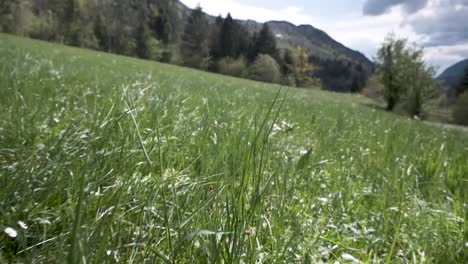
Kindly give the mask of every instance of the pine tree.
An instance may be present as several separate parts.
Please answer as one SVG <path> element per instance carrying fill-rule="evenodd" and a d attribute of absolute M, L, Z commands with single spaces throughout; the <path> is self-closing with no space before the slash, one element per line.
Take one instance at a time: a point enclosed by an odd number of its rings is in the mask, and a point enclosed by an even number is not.
<path fill-rule="evenodd" d="M 234 58 L 237 57 L 238 53 L 238 39 L 236 39 L 236 28 L 235 23 L 230 14 L 229 12 L 227 16 L 224 20 L 220 33 L 221 55 L 223 57 L 230 57 Z"/>
<path fill-rule="evenodd" d="M 210 36 L 210 56 L 211 56 L 213 60 L 217 60 L 221 58 L 222 56 L 222 49 L 220 41 L 220 34 L 222 26 L 224 22 L 224 19 L 220 16 L 219 15 L 216 19 L 211 31 Z"/>
<path fill-rule="evenodd" d="M 146 20 L 146 16 L 142 14 L 138 28 L 136 30 L 136 38 L 135 36 L 136 42 L 136 53 L 139 58 L 145 59 L 149 59 L 151 55 L 150 56 L 150 51 L 149 42 L 151 35 L 150 35 Z"/>
<path fill-rule="evenodd" d="M 95 19 L 94 21 L 94 25 L 93 30 L 98 42 L 98 48 L 105 51 L 109 51 L 110 48 L 109 43 L 109 37 L 105 23 L 102 21 L 104 20 L 100 14 L 97 14 Z"/>
<path fill-rule="evenodd" d="M 270 29 L 267 23 L 265 23 L 262 28 L 257 37 L 256 37 L 253 55 L 253 59 L 260 54 L 267 54 L 274 58 L 278 61 L 278 51 L 277 46 L 276 39 L 273 33 Z"/>
<path fill-rule="evenodd" d="M 207 61 L 209 57 L 208 36 L 207 28 L 209 24 L 207 19 L 201 8 L 202 7 L 198 7 L 193 10 L 189 17 L 188 17 L 181 43 L 180 47 L 180 51 L 182 56 L 183 63 L 187 66 L 199 68 L 207 68 Z"/>
<path fill-rule="evenodd" d="M 157 38 L 161 40 L 164 44 L 168 44 L 177 42 L 178 38 L 178 33 L 180 29 L 179 24 L 181 24 L 179 20 L 179 15 L 177 11 L 176 2 L 173 0 L 158 0 L 158 12 L 157 16 L 153 17 L 152 27 L 155 31 Z"/>
<path fill-rule="evenodd" d="M 238 48 L 237 53 L 238 51 L 238 57 L 239 55 L 247 57 L 249 54 L 251 49 L 254 44 L 253 39 L 249 31 L 239 23 L 235 22 L 235 36 L 238 41 Z"/>

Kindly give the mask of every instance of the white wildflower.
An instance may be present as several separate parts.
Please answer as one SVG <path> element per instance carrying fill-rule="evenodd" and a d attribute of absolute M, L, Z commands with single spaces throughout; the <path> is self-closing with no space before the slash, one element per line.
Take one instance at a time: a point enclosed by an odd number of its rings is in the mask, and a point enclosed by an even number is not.
<path fill-rule="evenodd" d="M 4 232 L 9 236 L 12 238 L 15 238 L 17 235 L 17 231 L 10 227 L 8 227 L 4 229 Z"/>
<path fill-rule="evenodd" d="M 22 221 L 18 221 L 18 225 L 23 229 L 25 230 L 28 229 L 28 225 L 26 224 Z"/>
<path fill-rule="evenodd" d="M 342 259 L 346 261 L 351 262 L 355 264 L 358 264 L 363 263 L 357 259 L 353 256 L 349 254 L 345 253 L 343 254 L 342 255 Z"/>
<path fill-rule="evenodd" d="M 302 147 L 299 149 L 299 153 L 300 155 L 304 155 L 308 153 L 308 150 Z"/>
<path fill-rule="evenodd" d="M 194 243 L 194 245 L 196 248 L 200 248 L 200 246 L 201 246 L 199 241 L 197 239 Z"/>
<path fill-rule="evenodd" d="M 317 199 L 323 203 L 327 203 L 328 202 L 328 198 L 324 197 L 321 197 Z"/>
<path fill-rule="evenodd" d="M 397 253 L 397 257 L 404 258 L 405 258 L 405 254 L 404 254 L 403 250 L 400 249 Z"/>
<path fill-rule="evenodd" d="M 40 143 L 41 144 L 37 144 L 36 146 L 38 150 L 41 150 L 45 149 L 45 145 Z"/>

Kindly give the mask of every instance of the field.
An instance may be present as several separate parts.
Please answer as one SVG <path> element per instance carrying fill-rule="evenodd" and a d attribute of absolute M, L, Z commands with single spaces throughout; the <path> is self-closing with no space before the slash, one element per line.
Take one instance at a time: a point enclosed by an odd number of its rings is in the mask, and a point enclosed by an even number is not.
<path fill-rule="evenodd" d="M 328 263 L 467 263 L 468 169 L 468 136 L 466 132 L 435 127 L 370 108 L 363 97 L 283 87 L 216 75 L 179 67 L 62 46 L 0 34 L 0 263 Z"/>

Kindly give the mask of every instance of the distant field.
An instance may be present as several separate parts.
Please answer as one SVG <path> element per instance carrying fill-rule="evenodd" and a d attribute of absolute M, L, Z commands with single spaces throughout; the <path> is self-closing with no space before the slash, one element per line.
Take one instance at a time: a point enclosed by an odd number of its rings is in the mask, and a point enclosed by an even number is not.
<path fill-rule="evenodd" d="M 184 68 L 51 44 L 0 34 L 0 263 L 316 263 L 320 262 L 389 263 L 468 263 L 466 222 L 468 210 L 468 134 L 461 131 L 440 128 L 371 109 L 362 97 L 282 87 L 216 75 Z"/>

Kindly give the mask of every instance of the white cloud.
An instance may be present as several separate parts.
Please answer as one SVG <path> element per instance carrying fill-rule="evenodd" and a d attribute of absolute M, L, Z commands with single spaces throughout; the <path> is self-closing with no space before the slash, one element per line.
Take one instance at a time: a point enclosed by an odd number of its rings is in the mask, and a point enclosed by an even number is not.
<path fill-rule="evenodd" d="M 414 32 L 409 26 L 400 24 L 404 18 L 405 14 L 402 8 L 395 8 L 391 11 L 381 16 L 375 17 L 364 16 L 360 14 L 351 14 L 341 20 L 324 22 L 323 29 L 331 35 L 335 39 L 350 47 L 360 51 L 370 58 L 372 58 L 388 33 L 393 32 L 398 35 L 396 36 L 407 38 L 413 42 L 417 42 L 421 41 L 422 37 Z"/>
<path fill-rule="evenodd" d="M 462 60 L 468 58 L 468 42 L 464 43 L 455 45 L 446 46 L 430 47 L 425 49 L 426 60 L 427 59 L 429 63 L 433 64 L 434 66 L 438 66 L 438 72 L 440 73 L 453 64 Z"/>
<path fill-rule="evenodd" d="M 191 8 L 193 8 L 200 4 L 204 11 L 211 15 L 219 15 L 226 16 L 229 11 L 233 17 L 237 19 L 248 20 L 254 20 L 258 22 L 264 22 L 272 20 L 285 20 L 297 25 L 302 24 L 310 24 L 316 20 L 312 17 L 304 13 L 303 8 L 291 5 L 287 5 L 283 8 L 277 10 L 241 3 L 235 0 L 225 0 L 221 1 L 217 0 L 182 0 L 182 2 Z"/>

